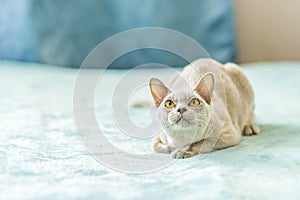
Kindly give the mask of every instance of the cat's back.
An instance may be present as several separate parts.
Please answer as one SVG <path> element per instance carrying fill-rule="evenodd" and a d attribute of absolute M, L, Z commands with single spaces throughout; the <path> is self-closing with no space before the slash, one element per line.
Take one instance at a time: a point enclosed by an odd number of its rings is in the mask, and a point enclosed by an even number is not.
<path fill-rule="evenodd" d="M 180 75 L 191 87 L 195 86 L 206 72 L 211 72 L 214 74 L 216 83 L 215 86 L 224 87 L 226 94 L 229 93 L 228 96 L 234 95 L 235 97 L 240 96 L 240 97 L 244 96 L 251 99 L 254 97 L 253 92 L 249 82 L 247 78 L 240 68 L 236 64 L 232 63 L 228 63 L 224 64 L 224 65 L 212 59 L 206 58 L 202 59 L 198 59 L 189 65 L 184 68 Z M 182 80 L 179 79 L 179 74 L 173 77 L 173 80 L 171 80 L 171 85 L 180 87 L 182 84 Z"/>
<path fill-rule="evenodd" d="M 226 97 L 227 101 L 234 101 L 239 100 L 239 104 L 243 107 L 247 106 L 253 107 L 254 103 L 254 93 L 250 84 L 246 76 L 239 66 L 233 63 L 227 63 L 219 66 L 219 71 L 221 71 L 222 77 L 224 84 L 225 89 L 227 98 Z"/>
<path fill-rule="evenodd" d="M 232 63 L 222 64 L 212 59 L 199 59 L 184 68 L 182 72 L 175 75 L 171 81 L 170 87 L 177 89 L 177 88 L 185 90 L 194 88 L 199 82 L 205 73 L 210 72 L 214 74 L 215 80 L 213 92 L 212 105 L 214 111 L 214 115 L 216 119 L 222 120 L 225 114 L 227 120 L 232 123 L 236 130 L 243 131 L 245 126 L 253 124 L 254 116 L 253 112 L 254 108 L 254 94 L 250 83 L 245 75 L 237 65 Z M 184 88 L 185 83 L 188 83 L 189 88 Z M 231 129 L 228 124 L 228 129 Z M 228 130 L 225 127 L 224 130 Z"/>
<path fill-rule="evenodd" d="M 221 64 L 216 61 L 212 59 L 206 58 L 202 58 L 204 59 L 199 59 L 184 67 L 184 68 L 182 72 L 175 75 L 171 78 L 170 86 L 173 87 L 180 87 L 182 86 L 182 82 L 183 80 L 187 82 L 191 87 L 194 87 L 199 81 L 206 72 L 211 72 L 215 74 L 219 74 L 220 66 Z"/>
<path fill-rule="evenodd" d="M 235 115 L 234 113 L 238 110 L 251 109 L 254 105 L 254 94 L 250 84 L 247 78 L 240 68 L 236 64 L 232 63 L 222 64 L 212 59 L 206 58 L 202 59 L 199 59 L 184 68 L 180 74 L 183 79 L 193 88 L 199 81 L 206 72 L 212 72 L 215 77 L 215 82 L 214 97 L 223 99 L 224 103 L 228 106 L 228 110 L 231 114 Z M 181 87 L 182 83 L 182 79 L 181 81 L 178 74 L 176 78 L 176 75 L 171 82 L 172 85 L 176 87 Z M 220 93 L 224 93 L 225 91 L 225 95 Z"/>

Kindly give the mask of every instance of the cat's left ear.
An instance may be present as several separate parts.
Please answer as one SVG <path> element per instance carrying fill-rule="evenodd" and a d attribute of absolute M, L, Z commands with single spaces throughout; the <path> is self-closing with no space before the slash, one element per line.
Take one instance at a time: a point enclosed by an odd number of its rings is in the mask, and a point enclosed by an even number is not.
<path fill-rule="evenodd" d="M 167 96 L 170 90 L 158 79 L 156 78 L 152 78 L 149 83 L 150 87 L 151 93 L 155 102 L 155 105 L 158 106 L 162 103 L 163 99 Z"/>
<path fill-rule="evenodd" d="M 212 95 L 214 87 L 215 81 L 214 75 L 210 72 L 209 72 L 205 74 L 204 74 L 194 89 L 208 104 L 210 104 L 212 99 Z"/>

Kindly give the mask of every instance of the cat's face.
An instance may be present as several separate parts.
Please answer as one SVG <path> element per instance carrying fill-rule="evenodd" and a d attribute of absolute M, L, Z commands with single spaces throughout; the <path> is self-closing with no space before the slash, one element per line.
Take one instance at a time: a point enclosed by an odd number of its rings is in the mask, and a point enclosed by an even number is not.
<path fill-rule="evenodd" d="M 178 92 L 172 92 L 166 96 L 162 102 L 159 106 L 158 109 L 159 120 L 163 123 L 165 127 L 170 128 L 184 128 L 192 126 L 192 127 L 200 123 L 202 116 L 206 116 L 208 107 L 208 104 L 195 92 L 180 91 Z"/>
<path fill-rule="evenodd" d="M 171 129 L 183 129 L 191 127 L 196 127 L 203 126 L 207 125 L 209 117 L 209 111 L 211 100 L 211 94 L 213 89 L 214 81 L 213 75 L 209 74 L 211 75 L 206 75 L 199 81 L 197 85 L 192 88 L 183 83 L 181 88 L 179 88 L 172 90 L 165 86 L 162 82 L 157 79 L 151 79 L 150 86 L 151 92 L 158 110 L 157 109 L 159 121 L 163 124 L 164 128 Z"/>

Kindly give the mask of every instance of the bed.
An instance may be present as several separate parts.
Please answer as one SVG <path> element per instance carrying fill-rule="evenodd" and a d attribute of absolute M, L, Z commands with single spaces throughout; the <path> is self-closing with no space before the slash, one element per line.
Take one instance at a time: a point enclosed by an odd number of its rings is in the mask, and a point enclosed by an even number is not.
<path fill-rule="evenodd" d="M 298 105 L 300 93 L 300 63 L 292 62 L 258 63 L 246 64 L 241 66 L 247 75 L 254 88 L 256 96 L 256 109 L 257 123 L 261 126 L 262 132 L 259 136 L 244 137 L 241 143 L 234 147 L 211 153 L 202 159 L 198 156 L 189 159 L 179 160 L 170 166 L 153 173 L 135 174 L 120 172 L 108 168 L 95 160 L 84 146 L 77 131 L 73 116 L 73 90 L 78 70 L 40 64 L 0 61 L 0 68 L 0 182 L 0 199 L 286 199 L 300 199 L 300 128 L 300 109 Z M 119 130 L 114 125 L 113 119 L 109 117 L 107 104 L 98 101 L 95 112 L 106 119 L 102 124 L 107 137 L 117 143 L 119 147 L 125 149 L 140 148 L 150 152 L 150 144 L 147 140 L 139 142 L 129 137 L 121 136 Z M 106 79 L 107 91 L 116 79 L 124 75 L 128 70 L 108 70 Z M 143 110 L 134 111 L 132 115 L 143 121 Z"/>

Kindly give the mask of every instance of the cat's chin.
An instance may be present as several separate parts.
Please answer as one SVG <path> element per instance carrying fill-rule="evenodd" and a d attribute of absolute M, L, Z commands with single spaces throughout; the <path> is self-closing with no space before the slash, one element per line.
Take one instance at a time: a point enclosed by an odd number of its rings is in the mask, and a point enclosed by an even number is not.
<path fill-rule="evenodd" d="M 180 119 L 175 123 L 172 125 L 172 127 L 178 129 L 182 128 L 183 129 L 190 128 L 194 127 L 192 123 L 188 122 L 186 119 L 182 118 Z"/>

